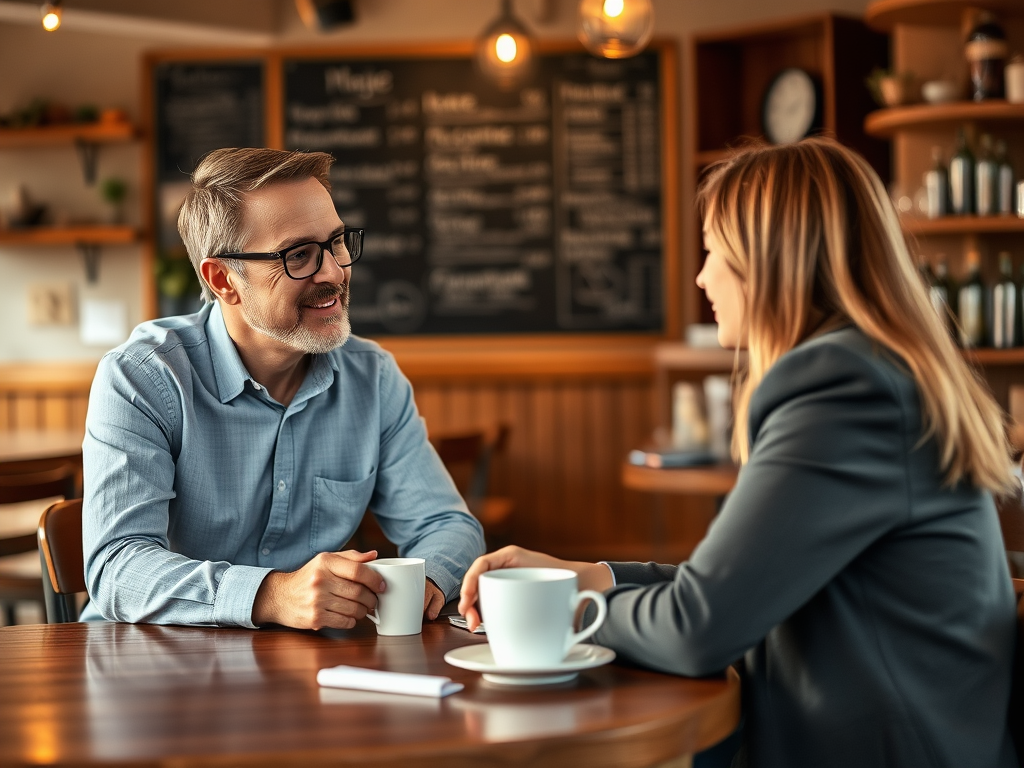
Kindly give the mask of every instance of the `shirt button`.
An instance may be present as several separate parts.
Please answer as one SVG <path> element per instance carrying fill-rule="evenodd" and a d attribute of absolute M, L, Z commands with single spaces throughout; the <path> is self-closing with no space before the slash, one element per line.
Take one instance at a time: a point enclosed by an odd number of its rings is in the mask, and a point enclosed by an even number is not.
<path fill-rule="evenodd" d="M 265 555 L 265 556 L 270 554 L 270 549 L 268 548 L 263 548 L 262 550 L 262 554 Z"/>
<path fill-rule="evenodd" d="M 283 492 L 286 488 L 286 484 L 284 480 L 280 480 L 278 484 L 278 490 Z"/>

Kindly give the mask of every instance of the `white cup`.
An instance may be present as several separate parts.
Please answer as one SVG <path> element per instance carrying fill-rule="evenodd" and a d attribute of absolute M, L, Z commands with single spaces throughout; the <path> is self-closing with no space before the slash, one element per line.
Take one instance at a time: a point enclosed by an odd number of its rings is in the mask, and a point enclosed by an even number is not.
<path fill-rule="evenodd" d="M 368 562 L 367 566 L 380 574 L 386 585 L 385 591 L 378 595 L 378 605 L 373 613 L 368 613 L 367 617 L 375 624 L 379 635 L 396 636 L 419 634 L 422 628 L 423 605 L 425 590 L 425 560 L 420 558 L 386 558 Z"/>
<path fill-rule="evenodd" d="M 602 624 L 608 612 L 604 594 L 591 590 L 577 591 L 577 575 L 572 570 L 553 568 L 512 568 L 488 572 L 481 575 L 479 583 L 479 601 L 488 640 L 495 663 L 500 667 L 508 669 L 550 669 L 559 665 L 574 645 L 591 636 Z M 594 600 L 599 610 L 595 621 L 580 632 L 573 632 L 573 623 L 577 608 L 586 599 Z"/>

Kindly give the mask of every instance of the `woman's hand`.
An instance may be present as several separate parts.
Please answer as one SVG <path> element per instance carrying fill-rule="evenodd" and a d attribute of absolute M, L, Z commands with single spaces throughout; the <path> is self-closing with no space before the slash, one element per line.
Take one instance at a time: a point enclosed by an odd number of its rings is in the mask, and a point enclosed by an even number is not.
<path fill-rule="evenodd" d="M 458 611 L 466 618 L 469 629 L 474 630 L 482 621 L 476 604 L 478 597 L 478 583 L 480 575 L 488 571 L 518 567 L 543 567 L 568 569 L 578 573 L 578 589 L 591 589 L 603 591 L 613 586 L 610 570 L 605 565 L 583 562 L 562 560 L 545 554 L 528 550 L 515 546 L 509 546 L 478 558 L 467 571 L 462 584 Z"/>

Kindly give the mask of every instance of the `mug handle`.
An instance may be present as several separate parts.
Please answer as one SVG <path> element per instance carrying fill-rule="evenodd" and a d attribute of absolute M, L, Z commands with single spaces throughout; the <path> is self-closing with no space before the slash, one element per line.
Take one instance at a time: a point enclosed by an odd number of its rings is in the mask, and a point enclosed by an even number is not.
<path fill-rule="evenodd" d="M 594 601 L 597 606 L 598 614 L 595 620 L 588 626 L 579 632 L 572 634 L 568 637 L 565 649 L 566 653 L 576 644 L 588 638 L 596 632 L 603 623 L 607 615 L 607 607 L 604 595 L 600 592 L 592 590 L 584 590 L 575 594 L 572 601 L 572 609 L 574 613 L 580 604 L 585 600 L 590 599 Z"/>
<path fill-rule="evenodd" d="M 367 613 L 365 618 L 371 620 L 375 625 L 380 626 L 380 622 L 379 615 L 376 608 L 373 613 Z"/>

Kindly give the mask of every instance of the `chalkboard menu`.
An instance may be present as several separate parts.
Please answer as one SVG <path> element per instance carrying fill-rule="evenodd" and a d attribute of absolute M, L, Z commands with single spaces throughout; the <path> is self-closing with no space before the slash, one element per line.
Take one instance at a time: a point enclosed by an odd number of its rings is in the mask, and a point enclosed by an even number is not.
<path fill-rule="evenodd" d="M 189 185 L 189 177 L 201 156 L 214 149 L 224 147 L 264 147 L 264 64 L 259 60 L 243 62 L 233 61 L 185 62 L 177 61 L 158 63 L 153 67 L 154 123 L 156 159 L 156 236 L 158 250 L 165 256 L 184 256 L 184 246 L 178 235 L 176 225 L 178 209 Z"/>
<path fill-rule="evenodd" d="M 352 271 L 352 328 L 365 335 L 641 331 L 663 331 L 662 180 L 660 150 L 661 110 L 658 51 L 610 62 L 579 53 L 542 56 L 531 80 L 512 91 L 499 90 L 475 70 L 469 58 L 285 59 L 283 63 L 283 139 L 286 149 L 329 151 L 336 159 L 331 175 L 335 205 L 346 224 L 367 228 L 363 259 Z"/>

